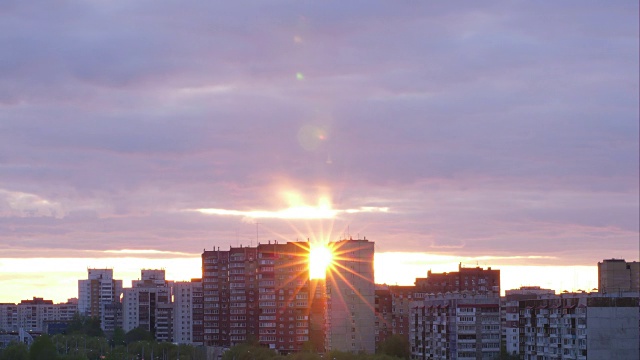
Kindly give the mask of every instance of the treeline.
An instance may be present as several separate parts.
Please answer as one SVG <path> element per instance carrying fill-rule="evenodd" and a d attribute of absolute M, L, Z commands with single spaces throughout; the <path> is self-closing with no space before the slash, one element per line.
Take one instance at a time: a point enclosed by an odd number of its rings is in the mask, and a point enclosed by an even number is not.
<path fill-rule="evenodd" d="M 15 342 L 10 344 L 4 349 L 0 349 L 0 360 L 140 360 L 158 359 L 163 360 L 206 360 L 205 348 L 186 345 L 179 345 L 163 342 L 158 344 L 150 332 L 140 328 L 134 329 L 126 333 L 121 328 L 117 328 L 109 340 L 101 329 L 99 319 L 75 316 L 66 329 L 65 333 L 52 336 L 44 335 L 36 337 L 30 347 L 22 343 Z"/>

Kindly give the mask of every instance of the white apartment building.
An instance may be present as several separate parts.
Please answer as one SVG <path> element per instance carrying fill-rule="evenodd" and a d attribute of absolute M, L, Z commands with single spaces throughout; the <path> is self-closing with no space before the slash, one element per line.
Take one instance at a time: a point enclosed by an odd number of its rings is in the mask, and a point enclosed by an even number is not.
<path fill-rule="evenodd" d="M 125 288 L 123 292 L 122 308 L 123 330 L 127 332 L 136 328 L 141 327 L 153 334 L 157 341 L 172 341 L 172 328 L 173 326 L 171 316 L 172 310 L 166 306 L 171 304 L 171 288 L 172 282 L 165 280 L 165 270 L 153 270 L 143 269 L 141 272 L 141 280 L 132 280 L 132 288 Z"/>
<path fill-rule="evenodd" d="M 494 359 L 499 355 L 500 349 L 501 328 L 500 311 L 500 299 L 497 293 L 489 293 L 477 294 L 467 291 L 460 293 L 432 294 L 426 295 L 423 301 L 415 303 L 420 305 L 413 307 L 410 314 L 410 332 L 409 337 L 411 348 L 411 357 L 416 360 L 431 359 Z"/>
<path fill-rule="evenodd" d="M 202 282 L 197 279 L 186 282 L 175 282 L 173 285 L 173 342 L 180 344 L 202 345 L 202 323 L 203 293 Z"/>
<path fill-rule="evenodd" d="M 78 310 L 81 314 L 86 316 L 102 318 L 102 309 L 106 304 L 119 303 L 122 292 L 122 280 L 113 280 L 113 269 L 96 269 L 88 268 L 88 279 L 78 280 Z"/>
<path fill-rule="evenodd" d="M 374 253 L 374 242 L 363 240 L 342 240 L 328 244 L 333 248 L 333 266 L 327 273 L 326 284 L 327 308 L 326 325 L 326 341 L 325 346 L 327 351 L 335 350 L 349 352 L 358 352 L 375 353 L 375 288 L 373 267 Z"/>

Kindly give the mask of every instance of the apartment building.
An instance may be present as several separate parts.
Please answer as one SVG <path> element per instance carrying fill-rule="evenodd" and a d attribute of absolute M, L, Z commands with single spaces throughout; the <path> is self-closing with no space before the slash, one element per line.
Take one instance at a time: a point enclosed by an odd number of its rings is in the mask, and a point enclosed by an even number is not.
<path fill-rule="evenodd" d="M 19 326 L 18 323 L 18 305 L 11 303 L 0 303 L 0 332 L 13 332 L 18 331 Z"/>
<path fill-rule="evenodd" d="M 9 332 L 13 332 L 21 330 L 25 331 L 42 332 L 46 330 L 46 324 L 49 322 L 70 321 L 77 312 L 78 308 L 77 303 L 70 301 L 66 303 L 54 304 L 52 300 L 34 297 L 33 299 L 27 300 L 23 300 L 18 304 L 0 304 L 0 330 Z"/>
<path fill-rule="evenodd" d="M 432 273 L 430 269 L 426 278 L 417 278 L 415 282 L 416 287 L 419 292 L 436 294 L 440 293 L 469 291 L 477 293 L 483 293 L 487 292 L 500 293 L 500 270 L 492 269 L 489 267 L 485 269 L 479 267 L 471 268 L 466 268 L 459 264 L 458 272 Z"/>
<path fill-rule="evenodd" d="M 101 319 L 101 326 L 104 331 L 112 331 L 114 327 L 120 325 L 110 322 L 111 314 L 105 317 L 103 314 L 103 309 L 107 304 L 120 303 L 120 298 L 122 294 L 122 280 L 113 279 L 113 269 L 96 269 L 88 269 L 88 279 L 78 280 L 78 310 L 80 314 Z"/>
<path fill-rule="evenodd" d="M 606 259 L 601 262 L 598 262 L 598 289 L 600 293 L 625 292 L 629 291 L 636 292 L 640 291 L 640 262 L 635 261 L 631 262 L 627 262 L 623 259 Z"/>
<path fill-rule="evenodd" d="M 501 331 L 500 326 L 500 299 L 498 293 L 476 293 L 465 291 L 461 293 L 450 293 L 426 296 L 419 306 L 413 307 L 411 311 L 410 340 L 412 359 L 420 360 L 433 359 L 494 359 L 499 355 Z"/>
<path fill-rule="evenodd" d="M 375 289 L 373 265 L 374 251 L 374 243 L 365 239 L 361 240 L 354 240 L 350 239 L 333 242 L 329 244 L 333 251 L 333 262 L 332 269 L 328 272 L 326 282 L 327 311 L 326 322 L 326 343 L 325 347 L 327 351 L 336 350 L 348 352 L 358 352 L 375 353 Z"/>
<path fill-rule="evenodd" d="M 123 320 L 122 327 L 125 332 L 140 327 L 152 333 L 157 341 L 172 341 L 172 333 L 173 321 L 171 315 L 172 311 L 171 302 L 172 297 L 171 288 L 172 282 L 165 280 L 165 271 L 154 269 L 141 269 L 141 279 L 132 281 L 132 288 L 125 288 L 123 292 L 122 309 L 122 316 Z"/>
<path fill-rule="evenodd" d="M 177 282 L 173 283 L 173 341 L 180 344 L 202 345 L 203 337 L 203 292 L 201 279 L 192 279 L 191 281 Z"/>
<path fill-rule="evenodd" d="M 564 359 L 589 360 L 598 359 L 640 359 L 640 325 L 639 298 L 637 292 L 605 294 L 604 293 L 565 293 L 557 295 L 539 295 L 536 299 L 516 300 L 507 301 L 507 349 L 512 354 L 520 355 L 524 360 L 541 359 L 559 360 Z"/>
<path fill-rule="evenodd" d="M 310 342 L 310 310 L 315 292 L 310 292 L 308 263 L 309 244 L 305 242 L 289 242 L 280 244 L 276 241 L 270 241 L 266 244 L 259 244 L 255 247 L 232 247 L 228 250 L 205 251 L 202 255 L 203 267 L 203 341 L 205 345 L 227 347 L 255 338 L 259 343 L 282 353 L 288 353 L 302 350 L 305 343 Z"/>

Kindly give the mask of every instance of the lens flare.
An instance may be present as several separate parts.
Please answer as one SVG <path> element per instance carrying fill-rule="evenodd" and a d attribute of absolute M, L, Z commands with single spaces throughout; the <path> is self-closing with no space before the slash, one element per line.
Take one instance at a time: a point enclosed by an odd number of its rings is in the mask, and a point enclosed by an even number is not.
<path fill-rule="evenodd" d="M 325 245 L 311 245 L 309 253 L 309 275 L 310 279 L 325 279 L 327 270 L 331 265 L 333 261 L 333 254 L 330 248 Z"/>

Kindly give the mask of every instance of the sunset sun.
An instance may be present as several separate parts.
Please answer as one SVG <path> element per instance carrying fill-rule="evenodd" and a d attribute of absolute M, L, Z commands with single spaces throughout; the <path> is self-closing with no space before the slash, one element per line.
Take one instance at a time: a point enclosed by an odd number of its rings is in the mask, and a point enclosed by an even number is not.
<path fill-rule="evenodd" d="M 309 252 L 309 273 L 310 279 L 325 279 L 327 269 L 329 268 L 332 262 L 333 256 L 331 249 L 325 245 L 311 245 Z"/>

